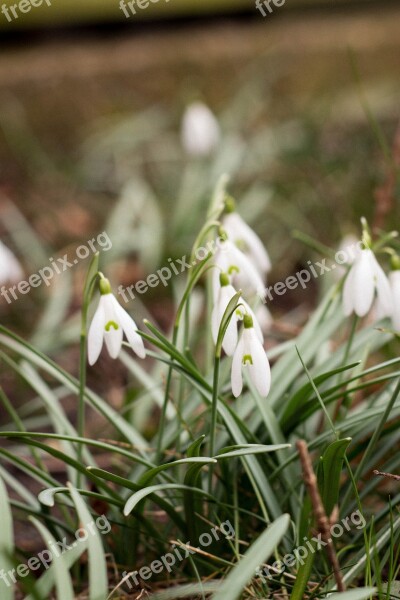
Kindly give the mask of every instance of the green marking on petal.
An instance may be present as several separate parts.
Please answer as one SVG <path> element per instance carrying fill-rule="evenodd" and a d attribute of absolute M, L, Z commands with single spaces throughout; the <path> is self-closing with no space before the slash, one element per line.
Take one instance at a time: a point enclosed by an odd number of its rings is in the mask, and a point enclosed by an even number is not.
<path fill-rule="evenodd" d="M 252 355 L 245 355 L 244 354 L 242 362 L 244 366 L 248 364 L 253 365 Z"/>
<path fill-rule="evenodd" d="M 114 321 L 110 321 L 105 325 L 105 329 L 108 333 L 110 331 L 111 327 L 117 330 L 119 329 L 119 325 Z"/>
<path fill-rule="evenodd" d="M 251 316 L 247 314 L 245 314 L 243 319 L 244 323 L 244 327 L 247 329 L 253 328 L 253 320 Z"/>
<path fill-rule="evenodd" d="M 243 252 L 247 251 L 248 250 L 248 246 L 244 240 L 242 239 L 235 239 L 235 245 Z"/>
<path fill-rule="evenodd" d="M 220 276 L 220 283 L 221 287 L 224 287 L 229 285 L 230 283 L 229 276 L 225 273 L 221 273 Z"/>
<path fill-rule="evenodd" d="M 240 269 L 235 265 L 231 265 L 228 270 L 228 273 L 231 274 L 235 272 L 238 273 L 240 272 Z"/>

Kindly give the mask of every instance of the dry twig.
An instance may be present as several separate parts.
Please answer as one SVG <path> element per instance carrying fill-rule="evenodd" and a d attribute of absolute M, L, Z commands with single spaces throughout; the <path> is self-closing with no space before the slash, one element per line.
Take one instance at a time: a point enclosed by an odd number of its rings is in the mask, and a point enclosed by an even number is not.
<path fill-rule="evenodd" d="M 303 440 L 298 440 L 296 444 L 299 454 L 302 467 L 305 484 L 309 493 L 312 505 L 318 531 L 321 535 L 322 540 L 326 543 L 326 551 L 329 559 L 332 565 L 334 575 L 338 591 L 342 592 L 346 590 L 340 569 L 340 567 L 336 553 L 330 533 L 330 520 L 326 514 L 318 488 L 317 481 L 306 442 Z"/>

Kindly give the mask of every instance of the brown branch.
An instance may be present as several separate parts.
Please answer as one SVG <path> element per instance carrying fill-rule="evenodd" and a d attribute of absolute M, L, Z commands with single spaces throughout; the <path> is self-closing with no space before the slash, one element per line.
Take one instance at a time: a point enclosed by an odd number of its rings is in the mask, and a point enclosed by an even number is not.
<path fill-rule="evenodd" d="M 375 470 L 373 471 L 374 475 L 390 478 L 391 478 L 395 480 L 400 481 L 400 475 L 393 474 L 385 472 L 377 471 L 379 470 Z"/>
<path fill-rule="evenodd" d="M 374 191 L 375 203 L 375 212 L 373 222 L 373 230 L 378 231 L 384 228 L 386 216 L 393 210 L 396 200 L 395 201 L 396 183 L 400 166 L 400 124 L 399 122 L 394 138 L 392 150 L 392 164 L 388 166 L 385 181 Z"/>
<path fill-rule="evenodd" d="M 342 576 L 339 563 L 330 533 L 330 521 L 326 514 L 318 488 L 317 481 L 306 442 L 303 440 L 298 440 L 296 444 L 298 450 L 303 472 L 304 482 L 307 488 L 311 501 L 318 531 L 321 535 L 322 540 L 326 543 L 326 551 L 329 559 L 332 565 L 334 576 L 339 593 L 345 591 L 346 589 Z"/>

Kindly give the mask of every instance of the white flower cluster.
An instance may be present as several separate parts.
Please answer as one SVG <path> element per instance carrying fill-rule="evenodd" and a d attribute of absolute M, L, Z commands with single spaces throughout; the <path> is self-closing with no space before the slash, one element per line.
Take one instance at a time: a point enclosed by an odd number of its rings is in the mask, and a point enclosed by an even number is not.
<path fill-rule="evenodd" d="M 398 256 L 392 256 L 392 270 L 388 277 L 379 264 L 373 251 L 370 247 L 370 241 L 367 236 L 363 248 L 359 250 L 348 272 L 343 289 L 343 309 L 346 317 L 354 313 L 359 317 L 365 317 L 374 306 L 375 318 L 391 317 L 395 331 L 400 331 L 400 261 Z"/>
<path fill-rule="evenodd" d="M 265 277 L 271 266 L 268 254 L 259 238 L 255 233 L 234 210 L 233 200 L 227 199 L 226 204 L 227 212 L 222 221 L 224 241 L 220 242 L 218 250 L 214 258 L 213 284 L 214 306 L 212 317 L 212 334 L 216 343 L 223 317 L 228 305 L 239 289 L 250 296 L 264 297 Z M 263 345 L 264 341 L 262 329 L 255 314 L 246 300 L 240 299 L 238 306 L 232 316 L 224 336 L 222 346 L 226 354 L 233 357 L 231 372 L 231 382 L 233 395 L 238 398 L 243 388 L 243 368 L 247 369 L 250 379 L 261 396 L 266 397 L 269 393 L 271 382 L 271 374 L 269 362 Z M 262 304 L 258 311 L 263 321 L 269 323 L 271 319 L 268 309 Z M 239 340 L 238 331 L 238 323 L 243 321 L 243 330 Z"/>

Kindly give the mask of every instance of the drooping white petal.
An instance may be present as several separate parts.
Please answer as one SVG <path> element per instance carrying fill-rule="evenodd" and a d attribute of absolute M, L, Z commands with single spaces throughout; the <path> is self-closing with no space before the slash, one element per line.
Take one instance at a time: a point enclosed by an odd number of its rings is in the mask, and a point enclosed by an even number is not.
<path fill-rule="evenodd" d="M 392 298 L 393 304 L 392 320 L 393 326 L 396 332 L 400 332 L 400 271 L 396 270 L 391 272 L 389 276 L 390 283 L 391 287 Z"/>
<path fill-rule="evenodd" d="M 104 338 L 107 349 L 111 358 L 115 359 L 118 357 L 121 350 L 123 337 L 122 327 L 118 323 L 114 321 L 114 322 L 106 324 L 106 329 L 104 333 Z"/>
<path fill-rule="evenodd" d="M 215 344 L 217 343 L 218 335 L 221 324 L 222 318 L 225 310 L 231 298 L 226 298 L 226 288 L 231 286 L 220 286 L 215 304 L 214 305 L 211 317 L 212 336 Z"/>
<path fill-rule="evenodd" d="M 102 302 L 102 296 L 101 298 L 98 307 L 95 313 L 88 332 L 88 361 L 91 366 L 95 364 L 101 352 L 104 338 L 105 314 Z"/>
<path fill-rule="evenodd" d="M 343 309 L 345 316 L 350 316 L 354 310 L 353 292 L 354 286 L 353 282 L 354 274 L 354 270 L 352 266 L 349 271 L 346 278 L 344 284 L 342 297 L 343 301 Z"/>
<path fill-rule="evenodd" d="M 374 263 L 371 257 L 374 258 L 371 250 L 365 249 L 357 256 L 348 276 L 345 283 L 343 295 L 345 312 L 351 306 L 355 313 L 360 317 L 365 316 L 371 308 L 374 298 L 375 282 Z"/>
<path fill-rule="evenodd" d="M 104 339 L 110 357 L 114 359 L 118 357 L 122 346 L 123 332 L 116 313 L 114 301 L 115 299 L 112 293 L 109 293 L 102 296 L 101 300 L 105 314 Z"/>
<path fill-rule="evenodd" d="M 229 257 L 226 251 L 222 251 L 220 247 L 215 254 L 213 259 L 214 267 L 212 273 L 212 283 L 213 299 L 214 305 L 217 303 L 221 287 L 220 280 L 220 274 L 228 272 L 230 265 Z"/>
<path fill-rule="evenodd" d="M 236 267 L 239 271 L 239 276 L 244 279 L 249 285 L 258 295 L 261 299 L 265 297 L 265 285 L 262 278 L 250 259 L 229 240 L 228 240 L 220 244 L 221 260 L 222 262 L 224 255 L 228 268 L 228 273 L 230 267 Z M 237 273 L 232 272 L 233 278 L 237 278 Z"/>
<path fill-rule="evenodd" d="M 135 322 L 132 318 L 123 308 L 118 302 L 114 296 L 112 296 L 115 314 L 120 325 L 127 338 L 128 342 L 133 350 L 141 358 L 146 358 L 146 353 L 142 337 L 137 333 L 137 327 Z"/>
<path fill-rule="evenodd" d="M 228 356 L 232 356 L 234 354 L 237 344 L 238 340 L 237 323 L 237 318 L 234 312 L 233 314 L 227 328 L 223 341 L 222 346 L 225 352 Z"/>
<path fill-rule="evenodd" d="M 246 250 L 252 257 L 256 265 L 262 274 L 269 272 L 271 268 L 271 264 L 269 256 L 261 240 L 248 224 L 236 213 L 231 213 L 224 216 L 223 225 L 227 232 L 229 237 L 236 243 L 240 245 L 241 241 L 245 244 Z"/>
<path fill-rule="evenodd" d="M 379 308 L 380 313 L 384 316 L 390 316 L 393 311 L 393 305 L 391 287 L 388 279 L 386 275 L 373 254 L 371 252 L 371 262 L 377 293 L 377 301 Z"/>
<path fill-rule="evenodd" d="M 254 329 L 248 329 L 249 343 L 249 353 L 252 359 L 252 364 L 248 365 L 249 374 L 250 378 L 258 392 L 263 397 L 267 397 L 269 393 L 271 384 L 271 374 L 269 362 L 266 353 Z"/>
<path fill-rule="evenodd" d="M 252 317 L 253 322 L 253 326 L 257 336 L 261 343 L 265 342 L 262 330 L 257 318 L 254 312 L 249 305 L 244 299 L 240 299 L 240 304 L 244 305 L 237 308 L 240 313 L 242 319 L 245 313 Z"/>
<path fill-rule="evenodd" d="M 238 343 L 233 357 L 231 369 L 231 382 L 232 392 L 235 398 L 236 398 L 241 394 L 243 387 L 242 367 L 243 355 L 243 335 Z"/>
<path fill-rule="evenodd" d="M 220 129 L 219 124 L 216 118 L 209 108 L 204 104 L 200 102 L 196 102 L 188 106 L 183 117 L 181 134 L 182 144 L 187 153 L 193 156 L 205 156 L 211 153 L 216 147 L 220 140 Z"/>
<path fill-rule="evenodd" d="M 213 338 L 215 343 L 217 342 L 218 334 L 221 324 L 223 316 L 229 303 L 236 294 L 236 290 L 230 285 L 220 287 L 217 302 L 214 307 L 211 320 Z M 230 356 L 234 353 L 237 343 L 238 336 L 237 333 L 237 324 L 238 316 L 235 311 L 232 315 L 223 339 L 222 347 L 227 355 Z"/>

